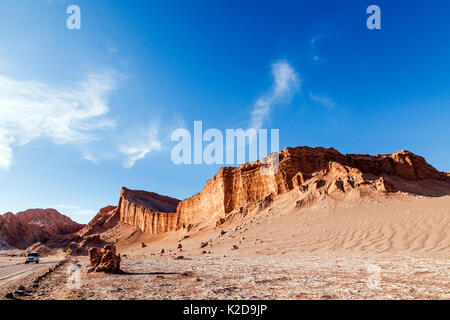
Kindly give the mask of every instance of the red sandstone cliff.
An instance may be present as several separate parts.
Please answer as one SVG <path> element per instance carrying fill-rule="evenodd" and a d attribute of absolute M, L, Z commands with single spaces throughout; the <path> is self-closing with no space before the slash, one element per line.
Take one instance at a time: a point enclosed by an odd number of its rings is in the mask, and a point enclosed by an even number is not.
<path fill-rule="evenodd" d="M 450 194 L 450 179 L 447 173 L 440 172 L 427 163 L 424 158 L 407 151 L 401 151 L 388 155 L 358 155 L 350 154 L 344 155 L 333 149 L 301 147 L 285 149 L 279 153 L 279 167 L 275 174 L 266 175 L 261 168 L 271 169 L 271 165 L 260 161 L 244 164 L 239 167 L 223 167 L 213 178 L 208 181 L 201 192 L 181 202 L 177 207 L 178 221 L 177 228 L 187 227 L 207 220 L 224 218 L 231 212 L 245 207 L 250 204 L 296 189 L 299 193 L 299 204 L 332 194 L 344 194 L 356 189 L 361 194 L 373 192 L 389 192 L 397 190 L 427 195 L 437 195 Z M 422 181 L 431 181 L 436 188 L 427 190 Z"/>
<path fill-rule="evenodd" d="M 55 249 L 61 249 L 66 250 L 70 248 L 74 255 L 87 254 L 88 250 L 93 247 L 102 247 L 107 244 L 109 244 L 109 242 L 102 238 L 102 233 L 113 230 L 119 222 L 119 218 L 116 206 L 107 206 L 99 210 L 99 211 L 94 218 L 90 222 L 75 233 L 63 235 L 56 235 L 49 238 L 45 245 L 50 248 Z"/>
<path fill-rule="evenodd" d="M 296 192 L 296 202 L 292 206 L 303 207 L 326 198 L 343 199 L 347 197 L 373 196 L 399 191 L 431 196 L 450 194 L 450 175 L 438 171 L 426 162 L 424 158 L 407 151 L 401 151 L 388 155 L 366 155 L 342 154 L 334 149 L 299 147 L 285 149 L 279 153 L 279 167 L 275 173 L 267 174 L 273 169 L 272 165 L 262 161 L 244 164 L 239 167 L 224 167 L 206 183 L 201 192 L 182 201 L 151 192 L 130 190 L 122 187 L 117 207 L 109 206 L 101 209 L 91 222 L 77 233 L 73 235 L 54 237 L 46 244 L 52 247 L 63 246 L 70 247 L 76 252 L 82 253 L 91 247 L 101 247 L 107 242 L 100 235 L 121 223 L 131 225 L 145 233 L 154 235 L 183 228 L 190 228 L 206 221 L 222 221 L 236 212 L 243 212 L 251 207 L 263 208 L 268 206 L 276 196 L 288 192 Z"/>
<path fill-rule="evenodd" d="M 279 153 L 279 167 L 275 173 L 267 174 L 273 167 L 265 161 L 244 164 L 239 167 L 224 167 L 206 183 L 202 191 L 187 199 L 181 201 L 154 193 L 142 191 L 135 191 L 122 188 L 118 205 L 114 214 L 120 221 L 134 226 L 147 234 L 157 234 L 183 228 L 189 228 L 202 222 L 212 220 L 220 221 L 234 211 L 244 210 L 252 205 L 264 206 L 270 203 L 275 196 L 294 190 L 298 193 L 297 208 L 327 197 L 342 198 L 349 196 L 359 196 L 400 191 L 431 196 L 450 194 L 450 178 L 448 174 L 438 171 L 426 162 L 424 158 L 407 151 L 401 151 L 386 155 L 370 155 L 342 154 L 334 149 L 299 147 L 285 149 Z"/>
<path fill-rule="evenodd" d="M 143 232 L 150 234 L 157 234 L 177 229 L 178 217 L 176 211 L 179 200 L 170 197 L 164 196 L 151 192 L 130 190 L 126 188 L 122 188 L 117 209 L 118 214 L 120 221 L 135 226 Z"/>
<path fill-rule="evenodd" d="M 100 209 L 96 216 L 84 227 L 76 235 L 82 236 L 86 236 L 98 233 L 101 233 L 114 227 L 119 221 L 119 217 L 117 207 L 113 206 L 107 206 L 101 209 Z"/>
<path fill-rule="evenodd" d="M 0 215 L 0 239 L 19 249 L 24 249 L 37 242 L 45 243 L 50 237 L 74 233 L 81 229 L 84 226 L 73 221 L 68 217 L 60 213 L 54 209 L 30 209 L 16 214 L 8 213 Z"/>
<path fill-rule="evenodd" d="M 54 237 L 48 242 L 51 247 L 60 247 L 71 248 L 75 254 L 85 254 L 90 247 L 102 247 L 106 244 L 116 241 L 111 239 L 111 235 L 107 236 L 106 233 L 111 230 L 120 230 L 122 224 L 130 225 L 145 233 L 154 235 L 170 231 L 176 230 L 178 221 L 178 216 L 176 212 L 177 206 L 180 200 L 150 192 L 135 190 L 131 190 L 124 187 L 121 190 L 117 207 L 115 206 L 109 206 L 102 208 L 94 218 L 83 228 L 75 234 L 62 237 Z"/>

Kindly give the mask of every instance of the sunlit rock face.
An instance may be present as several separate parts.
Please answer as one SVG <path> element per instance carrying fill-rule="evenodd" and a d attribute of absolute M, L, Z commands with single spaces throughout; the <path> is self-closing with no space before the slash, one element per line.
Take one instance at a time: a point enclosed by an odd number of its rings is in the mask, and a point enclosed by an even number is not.
<path fill-rule="evenodd" d="M 35 243 L 40 242 L 44 243 L 52 237 L 75 233 L 85 226 L 73 221 L 68 217 L 60 213 L 54 209 L 30 209 L 16 214 L 10 213 L 6 213 L 0 216 L 0 240 L 4 241 L 17 248 L 21 249 L 25 249 Z"/>
<path fill-rule="evenodd" d="M 130 190 L 126 188 L 122 188 L 118 205 L 114 212 L 122 222 L 135 226 L 143 232 L 154 235 L 184 228 L 189 228 L 207 221 L 225 219 L 230 213 L 244 210 L 253 204 L 267 206 L 276 196 L 296 189 L 299 196 L 294 206 L 301 207 L 328 197 L 340 198 L 370 195 L 374 193 L 386 193 L 400 191 L 410 192 L 416 190 L 418 194 L 426 194 L 426 188 L 418 187 L 421 181 L 431 182 L 439 194 L 450 194 L 450 179 L 447 173 L 440 172 L 427 163 L 424 158 L 407 151 L 402 151 L 384 155 L 369 155 L 343 154 L 332 148 L 323 148 L 298 147 L 286 148 L 280 152 L 278 166 L 273 162 L 264 160 L 244 164 L 238 167 L 224 167 L 206 183 L 201 192 L 182 201 L 151 192 Z"/>
<path fill-rule="evenodd" d="M 321 148 L 298 147 L 294 148 L 286 148 L 279 153 L 279 161 L 278 170 L 274 170 L 270 161 L 260 161 L 244 164 L 239 167 L 225 167 L 220 169 L 218 173 L 207 182 L 201 192 L 179 203 L 177 210 L 178 218 L 178 228 L 185 228 L 210 219 L 223 218 L 231 212 L 263 199 L 271 194 L 275 196 L 295 189 L 299 190 L 299 199 L 314 199 L 323 198 L 331 194 L 347 193 L 355 189 L 362 195 L 372 192 L 393 192 L 397 190 L 402 191 L 402 180 L 407 185 L 422 180 L 432 180 L 439 184 L 444 195 L 447 191 L 450 180 L 447 173 L 440 172 L 426 162 L 424 158 L 407 151 L 401 151 L 385 155 L 371 155 L 343 154 L 332 148 Z M 266 174 L 273 171 L 273 174 Z"/>
<path fill-rule="evenodd" d="M 157 234 L 177 229 L 178 216 L 176 210 L 179 200 L 170 197 L 164 196 L 151 192 L 130 190 L 126 188 L 122 188 L 117 209 L 121 221 L 135 226 L 143 232 L 150 234 Z"/>

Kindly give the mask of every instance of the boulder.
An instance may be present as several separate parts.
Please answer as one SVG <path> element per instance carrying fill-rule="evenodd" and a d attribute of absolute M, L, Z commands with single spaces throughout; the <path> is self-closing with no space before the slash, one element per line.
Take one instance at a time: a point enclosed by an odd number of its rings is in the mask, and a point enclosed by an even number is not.
<path fill-rule="evenodd" d="M 116 273 L 121 273 L 120 266 L 120 260 L 121 262 L 120 254 L 116 254 L 116 246 L 108 244 L 103 249 L 97 248 L 93 248 L 89 249 L 89 256 L 91 268 L 89 268 L 88 273 L 93 272 Z"/>

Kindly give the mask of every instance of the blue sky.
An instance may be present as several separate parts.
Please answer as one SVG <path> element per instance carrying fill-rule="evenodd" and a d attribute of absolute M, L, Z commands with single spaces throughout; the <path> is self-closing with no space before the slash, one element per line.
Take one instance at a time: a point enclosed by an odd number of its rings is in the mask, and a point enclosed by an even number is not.
<path fill-rule="evenodd" d="M 170 133 L 177 128 L 192 130 L 194 120 L 202 120 L 204 128 L 232 129 L 243 128 L 256 123 L 263 128 L 280 129 L 280 148 L 303 145 L 333 147 L 344 153 L 390 153 L 404 149 L 417 153 L 441 171 L 450 171 L 450 29 L 448 1 L 331 1 L 189 1 L 25 0 L 1 0 L 0 9 L 0 212 L 15 212 L 30 208 L 53 207 L 81 222 L 87 223 L 102 206 L 116 204 L 121 186 L 152 191 L 183 199 L 200 191 L 204 184 L 218 170 L 219 165 L 174 165 L 169 155 L 175 143 L 170 140 Z M 68 30 L 66 9 L 71 3 L 81 7 L 81 30 Z M 381 30 L 368 30 L 366 8 L 374 3 L 381 8 Z M 254 116 L 262 104 L 262 117 Z"/>

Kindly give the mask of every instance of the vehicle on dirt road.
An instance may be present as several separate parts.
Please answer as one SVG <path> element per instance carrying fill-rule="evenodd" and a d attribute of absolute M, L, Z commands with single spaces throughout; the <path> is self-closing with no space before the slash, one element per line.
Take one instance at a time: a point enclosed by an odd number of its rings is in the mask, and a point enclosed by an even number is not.
<path fill-rule="evenodd" d="M 33 262 L 37 264 L 38 262 L 39 264 L 39 253 L 33 252 L 29 253 L 28 253 L 26 257 L 25 264 L 32 263 L 33 263 Z"/>

